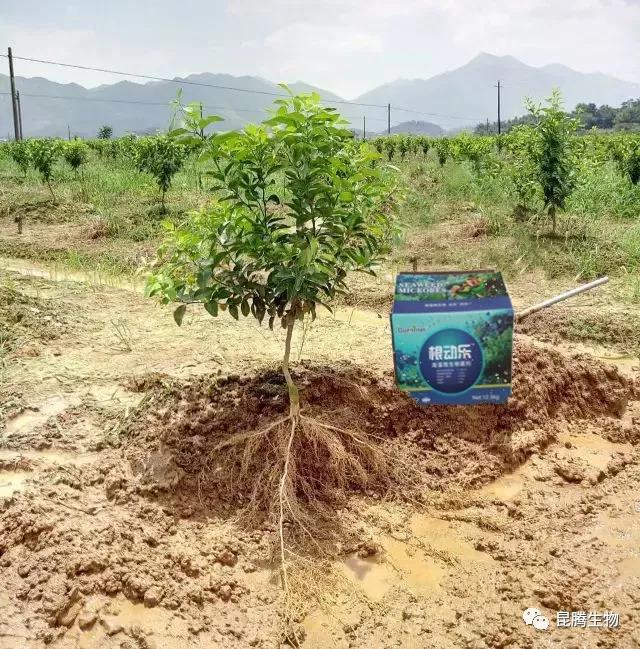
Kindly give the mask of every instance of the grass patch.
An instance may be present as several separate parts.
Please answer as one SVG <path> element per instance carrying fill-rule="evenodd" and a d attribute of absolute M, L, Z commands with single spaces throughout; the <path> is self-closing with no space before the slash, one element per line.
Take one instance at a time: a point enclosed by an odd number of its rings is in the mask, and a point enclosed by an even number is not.
<path fill-rule="evenodd" d="M 440 167 L 432 151 L 428 156 L 410 154 L 405 161 L 393 160 L 401 168 L 403 200 L 400 217 L 403 232 L 388 268 L 408 270 L 416 257 L 419 270 L 470 267 L 497 267 L 509 277 L 542 268 L 548 276 L 586 280 L 607 274 L 624 278 L 624 298 L 640 303 L 640 188 L 632 185 L 611 163 L 584 162 L 579 171 L 579 184 L 560 217 L 557 236 L 550 236 L 550 226 L 538 199 L 528 212 L 514 213 L 517 199 L 506 170 L 497 163 L 477 171 L 470 163 L 450 160 Z M 0 215 L 22 216 L 27 229 L 40 222 L 75 222 L 83 224 L 87 242 L 101 240 L 100 250 L 72 250 L 3 241 L 0 245 L 0 254 L 59 264 L 71 269 L 96 271 L 111 275 L 132 274 L 142 261 L 137 244 L 147 241 L 146 254 L 155 248 L 163 219 L 180 220 L 188 211 L 206 203 L 213 195 L 199 186 L 197 170 L 189 161 L 176 176 L 167 197 L 167 213 L 161 212 L 159 191 L 151 176 L 137 171 L 132 164 L 92 154 L 82 173 L 76 174 L 62 161 L 55 168 L 54 189 L 57 199 L 55 205 L 37 174 L 31 169 L 23 176 L 11 159 L 0 160 Z"/>
<path fill-rule="evenodd" d="M 441 168 L 433 158 L 420 156 L 406 161 L 402 166 L 407 198 L 401 212 L 401 222 L 405 230 L 404 244 L 395 252 L 394 261 L 407 270 L 413 257 L 417 257 L 419 270 L 464 267 L 497 267 L 508 276 L 542 268 L 550 278 L 569 276 L 583 281 L 607 274 L 622 277 L 629 283 L 628 293 L 640 299 L 640 281 L 632 285 L 640 264 L 640 189 L 632 185 L 609 164 L 589 167 L 581 176 L 581 181 L 565 212 L 560 214 L 558 232 L 552 237 L 550 224 L 539 202 L 525 213 L 526 221 L 513 210 L 518 202 L 507 178 L 503 173 L 493 174 L 486 170 L 477 173 L 469 164 L 449 161 Z"/>
<path fill-rule="evenodd" d="M 175 219 L 205 203 L 212 195 L 198 186 L 197 174 L 192 164 L 187 164 L 176 176 L 166 198 L 167 206 L 166 212 L 160 208 L 160 193 L 152 177 L 139 171 L 132 165 L 93 154 L 78 174 L 62 161 L 57 163 L 52 184 L 56 197 L 55 203 L 36 172 L 31 169 L 24 176 L 10 159 L 0 159 L 0 180 L 4 190 L 0 195 L 0 212 L 13 218 L 21 216 L 28 222 L 42 222 L 51 223 L 93 220 L 99 219 L 106 223 L 105 236 L 134 241 L 143 241 L 158 235 L 163 219 Z"/>
<path fill-rule="evenodd" d="M 90 271 L 99 275 L 116 276 L 121 275 L 130 276 L 134 275 L 140 265 L 140 260 L 121 252 L 103 252 L 89 253 L 71 249 L 58 248 L 54 249 L 41 247 L 33 244 L 18 241 L 0 240 L 0 256 L 39 261 L 48 264 L 57 265 L 73 271 Z"/>

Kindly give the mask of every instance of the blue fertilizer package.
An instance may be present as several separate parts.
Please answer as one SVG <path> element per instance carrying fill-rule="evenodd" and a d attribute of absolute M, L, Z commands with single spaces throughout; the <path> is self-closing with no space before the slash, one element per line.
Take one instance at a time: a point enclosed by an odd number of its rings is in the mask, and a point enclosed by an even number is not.
<path fill-rule="evenodd" d="M 512 304 L 501 275 L 498 271 L 471 271 L 465 272 L 415 273 L 400 273 L 397 278 L 391 322 L 396 380 L 397 386 L 421 404 L 460 404 L 505 403 L 511 393 L 511 383 L 514 315 Z"/>

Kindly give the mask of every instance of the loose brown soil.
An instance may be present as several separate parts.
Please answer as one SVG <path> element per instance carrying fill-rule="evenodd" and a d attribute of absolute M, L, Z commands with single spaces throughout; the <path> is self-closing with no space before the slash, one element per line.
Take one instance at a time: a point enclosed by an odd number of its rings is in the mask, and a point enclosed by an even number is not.
<path fill-rule="evenodd" d="M 318 494 L 335 515 L 302 533 L 294 520 L 287 520 L 286 539 L 298 556 L 293 566 L 295 630 L 304 647 L 436 647 L 441 648 L 640 647 L 640 495 L 640 398 L 634 364 L 612 365 L 522 336 L 517 339 L 514 394 L 507 407 L 450 408 L 417 406 L 392 387 L 387 319 L 349 306 L 320 319 L 294 341 L 295 375 L 301 387 L 304 412 L 319 422 L 354 432 L 383 452 L 387 467 L 368 467 L 367 479 L 335 484 L 333 467 L 305 446 L 295 449 L 306 474 L 319 477 Z M 285 389 L 276 365 L 282 349 L 282 333 L 264 331 L 251 322 L 189 314 L 179 330 L 168 314 L 129 290 L 43 279 L 21 280 L 9 277 L 21 295 L 68 305 L 83 316 L 42 344 L 39 355 L 19 357 L 5 367 L 3 389 L 19 396 L 20 408 L 5 412 L 0 440 L 0 648 L 168 649 L 194 647 L 281 647 L 283 600 L 277 572 L 277 534 L 271 518 L 243 518 L 255 482 L 231 482 L 235 459 L 211 451 L 231 434 L 261 429 L 286 413 Z M 555 629 L 555 613 L 562 610 L 619 612 L 620 629 Z M 520 614 L 535 605 L 553 621 L 546 633 L 525 625 Z M 126 323 L 126 341 L 116 334 L 112 322 Z"/>
<path fill-rule="evenodd" d="M 25 294 L 9 283 L 0 286 L 0 343 L 3 355 L 11 353 L 36 354 L 40 343 L 56 339 L 68 326 L 70 320 L 68 311 L 62 303 L 54 301 L 40 299 Z"/>

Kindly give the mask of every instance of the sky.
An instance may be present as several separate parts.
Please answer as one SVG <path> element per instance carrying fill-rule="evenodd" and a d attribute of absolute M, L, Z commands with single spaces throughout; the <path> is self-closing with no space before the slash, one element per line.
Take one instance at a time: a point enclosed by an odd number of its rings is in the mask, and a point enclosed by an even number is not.
<path fill-rule="evenodd" d="M 0 0 L 0 47 L 12 46 L 14 55 L 170 77 L 206 72 L 259 76 L 278 82 L 305 81 L 351 99 L 377 86 L 399 78 L 426 78 L 462 65 L 481 52 L 513 56 L 532 66 L 560 63 L 583 72 L 601 72 L 640 83 L 640 0 L 297 0 L 99 0 Z M 88 87 L 120 80 L 109 75 L 16 60 L 16 75 L 41 76 L 60 82 L 75 82 Z"/>

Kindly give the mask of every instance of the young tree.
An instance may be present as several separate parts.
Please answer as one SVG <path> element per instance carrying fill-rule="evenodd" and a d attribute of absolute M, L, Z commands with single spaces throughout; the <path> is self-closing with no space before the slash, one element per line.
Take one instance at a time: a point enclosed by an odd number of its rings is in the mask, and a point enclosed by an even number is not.
<path fill-rule="evenodd" d="M 635 138 L 630 135 L 616 135 L 608 144 L 609 154 L 616 164 L 620 172 L 628 177 L 631 182 L 636 185 L 640 184 L 640 137 Z"/>
<path fill-rule="evenodd" d="M 222 199 L 210 207 L 190 216 L 181 228 L 170 227 L 169 243 L 162 249 L 163 269 L 154 274 L 149 283 L 149 295 L 160 295 L 165 303 L 176 300 L 181 303 L 174 316 L 179 324 L 188 303 L 200 302 L 212 316 L 225 309 L 234 317 L 252 315 L 261 322 L 267 317 L 271 328 L 277 319 L 287 332 L 282 368 L 289 387 L 292 417 L 297 418 L 299 411 L 298 392 L 287 371 L 294 324 L 308 314 L 314 319 L 317 305 L 324 305 L 346 289 L 345 278 L 350 270 L 370 272 L 389 249 L 393 225 L 388 203 L 393 188 L 386 173 L 370 164 L 377 156 L 366 144 L 356 143 L 335 110 L 322 107 L 316 94 L 278 100 L 279 108 L 261 125 L 249 125 L 243 131 L 211 135 L 202 159 L 211 161 L 215 169 L 211 174 Z M 287 179 L 285 192 L 277 181 L 281 174 Z"/>
<path fill-rule="evenodd" d="M 393 159 L 395 151 L 395 139 L 389 135 L 384 138 L 384 147 L 387 154 L 388 161 L 391 162 Z"/>
<path fill-rule="evenodd" d="M 428 155 L 429 150 L 431 146 L 431 140 L 432 139 L 427 136 L 424 135 L 419 137 L 419 145 L 425 157 Z"/>
<path fill-rule="evenodd" d="M 186 105 L 181 103 L 181 92 L 179 92 L 176 100 L 172 103 L 174 107 L 174 122 L 179 122 L 181 126 L 170 131 L 169 135 L 175 137 L 179 136 L 181 141 L 185 147 L 185 157 L 195 160 L 196 182 L 197 189 L 202 189 L 202 173 L 199 169 L 198 161 L 195 155 L 201 151 L 211 133 L 208 129 L 213 124 L 223 120 L 217 116 L 211 116 L 203 117 L 203 104 L 199 102 L 192 102 Z"/>
<path fill-rule="evenodd" d="M 517 198 L 517 202 L 514 212 L 520 218 L 526 217 L 532 204 L 540 190 L 539 184 L 536 180 L 536 173 L 532 153 L 532 149 L 534 137 L 533 128 L 529 125 L 517 125 L 509 133 L 504 134 L 503 145 L 505 152 L 507 176 Z"/>
<path fill-rule="evenodd" d="M 357 442 L 353 432 L 339 430 L 301 414 L 300 396 L 289 366 L 294 327 L 307 316 L 314 318 L 319 304 L 330 308 L 330 300 L 347 290 L 345 279 L 350 271 L 370 272 L 390 248 L 393 226 L 391 199 L 393 184 L 386 168 L 371 163 L 380 156 L 365 143 L 356 141 L 335 109 L 321 107 L 318 94 L 279 99 L 272 117 L 259 125 L 248 125 L 243 131 L 210 135 L 201 159 L 211 166 L 219 201 L 189 216 L 180 227 L 169 225 L 168 241 L 160 252 L 159 269 L 150 277 L 147 292 L 166 302 L 180 303 L 173 316 L 180 325 L 188 304 L 199 303 L 213 316 L 226 309 L 233 318 L 251 315 L 261 323 L 266 319 L 272 328 L 277 321 L 286 332 L 281 367 L 289 395 L 289 413 L 265 428 L 220 441 L 217 461 L 226 462 L 235 480 L 243 477 L 252 481 L 253 501 L 279 517 L 282 585 L 287 592 L 283 523 L 286 510 L 294 520 L 308 520 L 298 503 L 301 494 L 332 493 L 347 480 L 361 480 L 372 445 Z M 321 484 L 305 473 L 310 446 L 340 470 Z M 237 457 L 246 458 L 238 468 Z"/>
<path fill-rule="evenodd" d="M 31 160 L 29 142 L 24 140 L 21 140 L 10 143 L 8 146 L 9 155 L 18 166 L 25 177 Z"/>
<path fill-rule="evenodd" d="M 575 133 L 579 127 L 579 120 L 571 117 L 563 111 L 561 96 L 559 90 L 554 90 L 546 106 L 539 106 L 530 101 L 527 102 L 527 108 L 536 121 L 534 125 L 531 153 L 537 180 L 541 187 L 545 205 L 552 222 L 552 232 L 556 233 L 557 210 L 563 209 L 566 201 L 573 191 L 576 184 L 575 145 Z"/>
<path fill-rule="evenodd" d="M 631 182 L 636 185 L 640 185 L 640 141 L 630 141 L 629 146 L 625 160 L 625 166 L 626 172 Z"/>
<path fill-rule="evenodd" d="M 370 144 L 372 144 L 378 153 L 381 154 L 384 152 L 384 138 L 380 136 L 370 140 Z"/>
<path fill-rule="evenodd" d="M 450 149 L 451 143 L 449 139 L 445 137 L 440 137 L 433 140 L 433 148 L 435 149 L 439 164 L 442 168 L 446 162 L 451 153 Z"/>
<path fill-rule="evenodd" d="M 53 175 L 53 169 L 60 153 L 60 145 L 59 141 L 47 138 L 30 140 L 29 144 L 30 148 L 30 154 L 33 165 L 47 185 L 55 204 L 56 198 L 51 183 Z"/>
<path fill-rule="evenodd" d="M 113 128 L 109 125 L 104 125 L 98 130 L 97 138 L 101 140 L 110 140 L 113 135 Z"/>
<path fill-rule="evenodd" d="M 65 160 L 71 167 L 77 176 L 78 170 L 87 162 L 89 149 L 87 145 L 80 140 L 75 140 L 67 142 L 63 146 L 63 156 Z"/>
<path fill-rule="evenodd" d="M 400 154 L 401 160 L 405 160 L 406 155 L 410 149 L 410 136 L 398 136 L 398 146 Z"/>
<path fill-rule="evenodd" d="M 186 157 L 184 146 L 172 138 L 165 135 L 157 136 L 141 141 L 140 148 L 139 169 L 152 174 L 161 192 L 162 209 L 166 212 L 165 197 L 166 193 L 171 186 L 173 178 L 183 165 Z"/>

